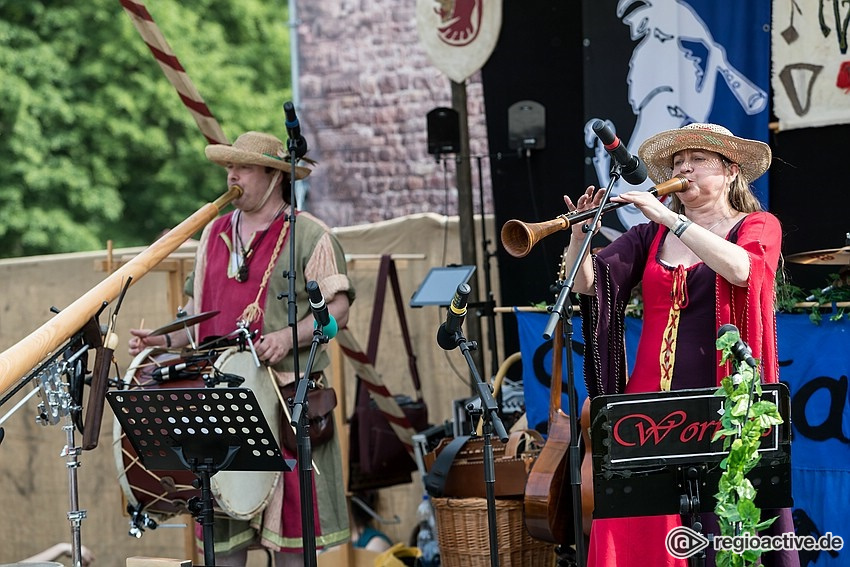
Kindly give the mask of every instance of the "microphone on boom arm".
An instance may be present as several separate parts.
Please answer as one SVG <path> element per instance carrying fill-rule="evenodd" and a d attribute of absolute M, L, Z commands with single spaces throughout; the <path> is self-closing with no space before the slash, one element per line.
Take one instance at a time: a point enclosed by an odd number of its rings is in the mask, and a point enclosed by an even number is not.
<path fill-rule="evenodd" d="M 437 342 L 439 346 L 445 350 L 452 350 L 458 346 L 455 337 L 461 328 L 467 312 L 467 305 L 468 297 L 471 292 L 471 287 L 465 283 L 460 283 L 458 287 L 449 307 L 446 321 L 439 328 L 437 334 Z"/>
<path fill-rule="evenodd" d="M 622 177 L 628 183 L 634 185 L 639 185 L 647 179 L 647 172 L 646 167 L 640 159 L 636 156 L 632 155 L 622 142 L 605 122 L 601 120 L 596 120 L 592 125 L 592 129 L 603 144 L 606 150 L 613 160 L 620 166 Z"/>
<path fill-rule="evenodd" d="M 287 149 L 291 152 L 294 150 L 296 159 L 304 158 L 308 150 L 308 145 L 306 140 L 301 133 L 300 123 L 296 114 L 295 108 L 292 102 L 288 101 L 283 105 L 285 116 L 285 121 L 288 137 Z"/>

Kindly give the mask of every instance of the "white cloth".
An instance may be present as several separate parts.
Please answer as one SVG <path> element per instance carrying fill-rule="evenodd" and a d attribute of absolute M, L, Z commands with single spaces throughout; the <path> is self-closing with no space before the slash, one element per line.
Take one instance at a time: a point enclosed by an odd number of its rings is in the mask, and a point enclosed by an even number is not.
<path fill-rule="evenodd" d="M 850 123 L 850 62 L 848 64 L 846 20 L 850 6 L 840 3 L 838 19 L 834 11 L 833 3 L 814 0 L 773 0 L 772 45 L 772 85 L 774 93 L 774 111 L 779 120 L 780 130 Z"/>

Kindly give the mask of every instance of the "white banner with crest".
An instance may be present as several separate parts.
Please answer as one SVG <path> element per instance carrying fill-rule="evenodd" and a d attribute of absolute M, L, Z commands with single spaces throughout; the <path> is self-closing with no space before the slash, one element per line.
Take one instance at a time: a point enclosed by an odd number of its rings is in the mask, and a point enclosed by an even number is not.
<path fill-rule="evenodd" d="M 502 19 L 502 0 L 417 0 L 417 26 L 419 37 L 433 65 L 455 82 L 461 83 L 481 68 L 491 55 L 499 37 Z"/>

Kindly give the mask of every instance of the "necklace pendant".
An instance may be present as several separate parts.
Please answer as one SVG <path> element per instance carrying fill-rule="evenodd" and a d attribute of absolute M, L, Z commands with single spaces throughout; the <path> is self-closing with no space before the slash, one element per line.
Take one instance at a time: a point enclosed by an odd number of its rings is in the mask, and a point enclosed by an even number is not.
<path fill-rule="evenodd" d="M 243 263 L 240 267 L 235 278 L 239 283 L 243 283 L 247 281 L 249 275 L 248 268 L 247 264 Z"/>

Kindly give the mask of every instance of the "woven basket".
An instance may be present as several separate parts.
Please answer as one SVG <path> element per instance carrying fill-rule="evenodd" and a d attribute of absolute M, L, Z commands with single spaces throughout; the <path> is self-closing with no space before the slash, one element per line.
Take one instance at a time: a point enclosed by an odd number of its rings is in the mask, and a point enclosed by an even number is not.
<path fill-rule="evenodd" d="M 435 512 L 442 567 L 489 567 L 491 563 L 488 519 L 486 498 L 434 498 L 433 503 Z M 502 567 L 552 567 L 555 563 L 554 545 L 532 538 L 525 529 L 522 500 L 496 499 L 496 520 L 499 562 Z"/>

